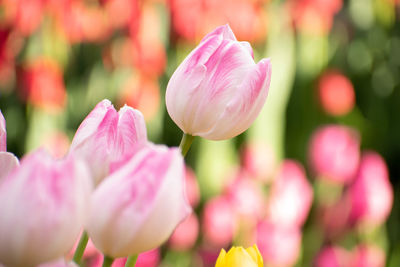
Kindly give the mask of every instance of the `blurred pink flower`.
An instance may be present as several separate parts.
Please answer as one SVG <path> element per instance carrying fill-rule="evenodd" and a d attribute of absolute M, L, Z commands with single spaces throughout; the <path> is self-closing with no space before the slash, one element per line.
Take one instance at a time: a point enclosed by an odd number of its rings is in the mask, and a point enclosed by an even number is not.
<path fill-rule="evenodd" d="M 265 182 L 271 181 L 276 165 L 276 160 L 273 152 L 271 148 L 267 143 L 259 142 L 254 142 L 248 143 L 243 147 L 241 155 L 241 162 L 243 169 L 255 178 Z"/>
<path fill-rule="evenodd" d="M 345 115 L 352 110 L 355 104 L 355 94 L 353 86 L 350 80 L 345 76 L 338 71 L 334 70 L 326 71 L 319 80 L 318 88 L 319 98 L 321 104 L 325 112 L 332 115 L 337 116 Z"/>
<path fill-rule="evenodd" d="M 354 178 L 356 174 L 359 162 L 360 154 L 360 142 L 358 134 L 354 129 L 348 127 L 336 125 L 327 125 L 316 130 L 311 139 L 309 149 L 309 158 L 311 166 L 317 176 L 317 178 L 324 179 L 341 184 L 345 184 L 351 182 Z"/>
<path fill-rule="evenodd" d="M 249 43 L 237 41 L 228 24 L 219 27 L 204 37 L 200 44 L 191 52 L 175 71 L 168 84 L 166 94 L 166 102 L 167 110 L 171 118 L 181 129 L 185 133 L 213 140 L 222 140 L 232 138 L 248 129 L 258 115 L 266 100 L 269 88 L 271 73 L 271 64 L 269 59 L 262 59 L 258 64 L 254 62 L 252 49 Z"/>
<path fill-rule="evenodd" d="M 197 206 L 200 200 L 200 192 L 199 185 L 197 181 L 196 176 L 194 172 L 190 167 L 186 166 L 185 171 L 185 186 L 186 190 L 187 198 L 191 206 L 194 208 Z"/>
<path fill-rule="evenodd" d="M 69 251 L 73 245 L 86 220 L 89 208 L 89 201 L 91 190 L 91 184 L 89 172 L 84 164 L 72 156 L 59 160 L 52 159 L 44 150 L 38 150 L 24 157 L 21 161 L 21 165 L 4 178 L 0 184 L 0 213 L 2 217 L 0 224 L 0 261 L 8 266 L 27 267 L 34 266 L 61 257 Z"/>
<path fill-rule="evenodd" d="M 220 196 L 212 199 L 207 202 L 203 210 L 202 226 L 204 237 L 207 243 L 216 248 L 226 247 L 232 240 L 237 226 L 235 213 L 231 203 L 226 197 Z"/>
<path fill-rule="evenodd" d="M 313 191 L 311 185 L 308 181 L 304 170 L 301 164 L 293 160 L 284 160 L 280 167 L 278 174 L 274 180 L 271 188 L 270 195 L 267 207 L 268 218 L 274 223 L 289 227 L 301 227 L 304 223 L 310 210 L 313 198 Z"/>
<path fill-rule="evenodd" d="M 384 267 L 386 263 L 386 256 L 384 251 L 380 248 L 374 245 L 368 244 L 361 244 L 356 247 L 353 252 L 353 256 L 351 262 L 352 263 L 348 266 L 355 267 Z"/>
<path fill-rule="evenodd" d="M 184 164 L 182 156 L 178 148 L 170 148 L 148 144 L 137 145 L 132 151 L 133 156 L 124 160 L 124 164 L 103 181 L 91 195 L 91 209 L 89 215 L 89 221 L 86 228 L 90 237 L 97 248 L 105 254 L 114 257 L 125 257 L 143 252 L 157 247 L 167 240 L 179 223 L 189 215 L 191 210 L 184 193 Z"/>
<path fill-rule="evenodd" d="M 255 220 L 260 219 L 264 215 L 265 211 L 265 206 L 264 204 L 265 200 L 260 185 L 255 182 L 255 181 L 248 178 L 244 177 L 239 174 L 228 187 L 226 191 L 226 195 L 230 202 L 234 210 L 238 215 L 246 217 L 248 219 Z"/>
<path fill-rule="evenodd" d="M 357 176 L 354 182 L 349 189 L 349 194 L 351 201 L 351 220 L 358 223 L 367 224 L 373 226 L 382 224 L 386 220 L 390 213 L 393 203 L 393 191 L 392 186 L 389 180 L 388 172 L 386 164 L 383 158 L 378 153 L 371 151 L 363 153 L 361 160 Z"/>
<path fill-rule="evenodd" d="M 257 245 L 263 257 L 266 266 L 292 266 L 296 262 L 298 258 L 300 253 L 301 241 L 301 230 L 296 227 L 286 227 L 282 225 L 278 224 L 274 224 L 266 220 L 259 223 L 257 227 Z"/>
<path fill-rule="evenodd" d="M 99 103 L 96 106 L 84 120 L 79 127 L 72 141 L 70 152 L 80 156 L 86 160 L 92 172 L 94 181 L 97 186 L 110 172 L 110 164 L 115 161 L 119 161 L 131 152 L 136 143 L 147 142 L 146 126 L 142 114 L 138 111 L 126 105 L 117 112 L 109 100 L 104 100 Z"/>
<path fill-rule="evenodd" d="M 349 263 L 350 257 L 350 252 L 340 247 L 334 246 L 327 246 L 322 249 L 318 254 L 314 262 L 314 266 L 317 267 L 346 267 L 346 266 L 350 267 Z"/>
<path fill-rule="evenodd" d="M 180 251 L 185 251 L 191 249 L 194 245 L 197 239 L 199 231 L 199 222 L 197 217 L 194 212 L 192 214 L 185 219 L 185 220 L 180 223 L 171 236 L 169 240 L 169 244 L 172 249 Z"/>

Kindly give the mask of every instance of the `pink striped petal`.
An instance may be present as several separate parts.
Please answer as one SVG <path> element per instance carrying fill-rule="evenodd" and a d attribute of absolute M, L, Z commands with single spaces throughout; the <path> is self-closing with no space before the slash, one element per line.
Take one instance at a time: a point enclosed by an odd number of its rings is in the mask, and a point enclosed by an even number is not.
<path fill-rule="evenodd" d="M 7 145 L 7 141 L 6 126 L 6 122 L 3 115 L 1 111 L 0 112 L 0 151 L 6 151 Z"/>

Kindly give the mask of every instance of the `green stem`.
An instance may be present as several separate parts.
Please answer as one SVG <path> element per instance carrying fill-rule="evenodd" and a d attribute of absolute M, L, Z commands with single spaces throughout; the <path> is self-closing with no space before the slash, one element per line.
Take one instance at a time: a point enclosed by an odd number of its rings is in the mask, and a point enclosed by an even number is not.
<path fill-rule="evenodd" d="M 102 267 L 110 267 L 112 264 L 114 260 L 114 259 L 108 256 L 104 255 L 104 258 Z"/>
<path fill-rule="evenodd" d="M 88 242 L 89 238 L 87 233 L 88 232 L 84 231 L 81 237 L 76 250 L 73 257 L 73 261 L 78 265 L 80 264 L 81 260 Z"/>
<path fill-rule="evenodd" d="M 185 157 L 193 141 L 195 136 L 189 135 L 191 134 L 186 134 L 184 133 L 182 137 L 181 142 L 179 147 L 183 156 L 184 157 Z"/>
<path fill-rule="evenodd" d="M 129 256 L 125 264 L 125 267 L 134 267 L 136 263 L 138 256 L 139 255 L 133 255 Z"/>

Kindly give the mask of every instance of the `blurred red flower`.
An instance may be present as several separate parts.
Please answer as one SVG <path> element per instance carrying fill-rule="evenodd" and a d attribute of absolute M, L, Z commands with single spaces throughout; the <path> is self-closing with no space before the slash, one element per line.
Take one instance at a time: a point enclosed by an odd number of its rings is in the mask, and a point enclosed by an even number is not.
<path fill-rule="evenodd" d="M 266 23 L 265 14 L 263 8 L 263 1 L 253 0 L 255 1 L 237 0 L 226 1 L 210 0 L 169 0 L 169 5 L 174 33 L 179 37 L 192 42 L 201 38 L 218 26 L 228 23 L 239 40 L 245 40 L 251 42 L 257 42 L 263 40 L 266 34 Z"/>
<path fill-rule="evenodd" d="M 340 71 L 331 70 L 324 73 L 319 80 L 318 87 L 319 99 L 322 107 L 326 113 L 336 116 L 344 115 L 351 111 L 355 104 L 355 94 L 353 86 L 349 79 L 339 72 Z"/>
<path fill-rule="evenodd" d="M 26 101 L 37 107 L 45 109 L 49 111 L 59 111 L 65 107 L 67 97 L 64 84 L 62 71 L 59 66 L 55 61 L 48 59 L 38 59 L 23 66 L 19 76 L 20 88 L 20 96 Z"/>

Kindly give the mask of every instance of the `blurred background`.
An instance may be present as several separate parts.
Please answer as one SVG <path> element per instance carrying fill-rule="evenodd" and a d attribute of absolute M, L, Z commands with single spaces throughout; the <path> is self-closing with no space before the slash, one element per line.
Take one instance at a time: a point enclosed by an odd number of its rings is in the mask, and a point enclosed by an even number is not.
<path fill-rule="evenodd" d="M 197 138 L 187 156 L 187 193 L 195 212 L 179 226 L 169 241 L 162 247 L 141 255 L 137 266 L 214 266 L 219 250 L 234 245 L 249 246 L 257 242 L 266 266 L 372 266 L 400 266 L 400 204 L 399 200 L 400 150 L 400 1 L 396 0 L 74 0 L 0 0 L 0 108 L 7 121 L 8 149 L 19 157 L 42 145 L 56 156 L 62 157 L 68 150 L 70 142 L 81 121 L 100 100 L 108 98 L 118 107 L 127 104 L 142 111 L 147 123 L 149 140 L 177 147 L 182 133 L 167 115 L 164 100 L 165 91 L 169 78 L 182 60 L 199 42 L 203 36 L 217 26 L 228 23 L 239 40 L 251 42 L 256 60 L 270 56 L 272 63 L 272 81 L 268 99 L 259 117 L 248 131 L 229 141 L 213 142 Z M 85 256 L 85 266 L 99 266 L 99 256 L 92 248 Z"/>

